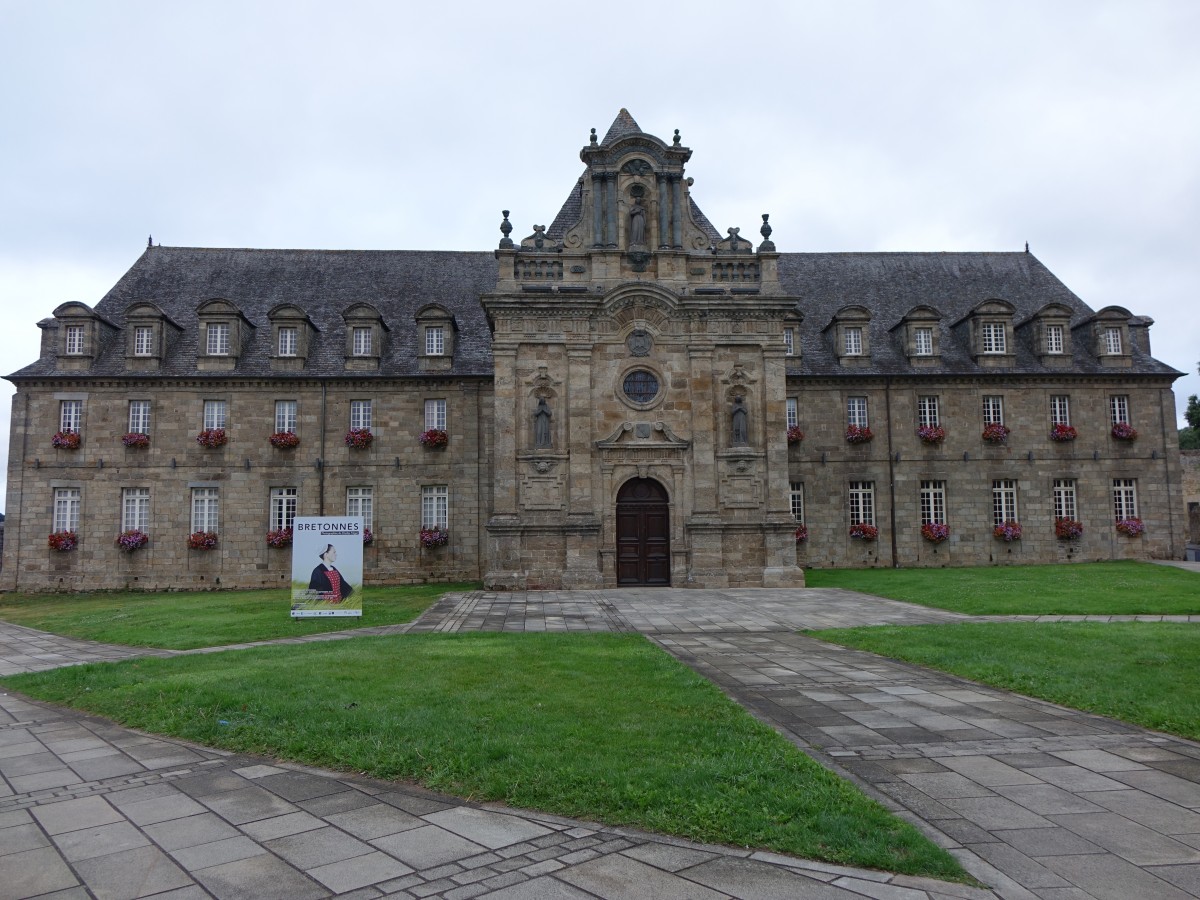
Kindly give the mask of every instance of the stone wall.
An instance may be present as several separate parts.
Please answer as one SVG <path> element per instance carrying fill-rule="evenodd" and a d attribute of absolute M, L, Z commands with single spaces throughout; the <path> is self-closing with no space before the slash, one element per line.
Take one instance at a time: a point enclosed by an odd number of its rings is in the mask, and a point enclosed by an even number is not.
<path fill-rule="evenodd" d="M 1200 450 L 1185 450 L 1180 452 L 1183 474 L 1183 494 L 1188 516 L 1188 540 L 1190 544 L 1200 545 Z"/>

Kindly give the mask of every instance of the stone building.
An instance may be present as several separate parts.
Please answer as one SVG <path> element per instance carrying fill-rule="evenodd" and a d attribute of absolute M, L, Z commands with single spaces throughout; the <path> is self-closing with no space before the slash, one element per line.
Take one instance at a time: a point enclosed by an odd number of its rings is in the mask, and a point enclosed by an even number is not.
<path fill-rule="evenodd" d="M 580 155 L 585 168 L 554 220 L 518 241 L 505 211 L 498 250 L 487 252 L 244 250 L 150 246 L 99 304 L 64 303 L 42 322 L 41 358 L 14 374 L 8 532 L 0 588 L 277 586 L 288 579 L 289 553 L 266 542 L 297 514 L 362 515 L 375 538 L 365 554 L 368 578 L 377 582 L 476 578 L 498 587 L 802 585 L 804 566 L 933 566 L 1182 556 L 1186 536 L 1171 384 L 1180 373 L 1151 357 L 1147 320 L 1119 307 L 1091 310 L 1029 253 L 780 253 L 764 214 L 757 246 L 734 227 L 720 235 L 696 205 L 685 170 L 691 149 L 644 133 L 624 109 L 601 139 L 594 131 Z M 149 536 L 146 545 L 130 553 L 115 543 L 128 530 Z M 216 549 L 190 548 L 193 533 L 216 533 Z M 446 531 L 446 546 L 425 546 L 421 529 Z M 64 531 L 73 550 L 49 549 L 47 535 Z M 1125 535 L 1115 524 L 1137 520 L 1144 531 Z"/>

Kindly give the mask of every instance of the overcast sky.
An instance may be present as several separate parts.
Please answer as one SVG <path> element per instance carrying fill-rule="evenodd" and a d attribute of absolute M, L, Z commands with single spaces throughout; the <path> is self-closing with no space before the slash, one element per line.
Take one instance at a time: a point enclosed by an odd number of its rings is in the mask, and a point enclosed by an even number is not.
<path fill-rule="evenodd" d="M 626 4 L 329 2 L 73 2 L 0 0 L 0 374 L 11 373 L 37 358 L 40 320 L 68 299 L 94 305 L 153 240 L 172 246 L 479 250 L 496 246 L 501 209 L 510 209 L 518 236 L 551 221 L 582 170 L 578 150 L 626 106 L 644 129 L 668 140 L 676 127 L 692 151 L 693 196 L 720 231 L 735 225 L 753 237 L 768 211 L 780 251 L 869 251 L 1030 250 L 1092 308 L 1119 305 L 1157 321 L 1150 334 L 1155 356 L 1187 374 L 1174 385 L 1179 409 L 1200 389 L 1200 251 L 1200 52 L 1200 2 L 1172 2 L 919 2 L 711 2 Z M 10 383 L 0 381 L 0 458 L 7 458 Z"/>

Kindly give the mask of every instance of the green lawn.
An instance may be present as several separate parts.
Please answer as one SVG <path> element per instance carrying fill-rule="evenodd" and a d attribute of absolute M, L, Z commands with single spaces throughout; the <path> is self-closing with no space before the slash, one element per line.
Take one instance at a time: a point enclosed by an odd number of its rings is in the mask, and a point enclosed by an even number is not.
<path fill-rule="evenodd" d="M 0 594 L 0 619 L 66 636 L 112 643 L 170 649 L 186 649 L 265 640 L 362 627 L 404 623 L 414 620 L 445 592 L 475 589 L 479 584 L 423 584 L 399 586 L 367 586 L 363 617 L 290 618 L 290 595 L 282 590 L 195 592 L 58 594 Z"/>
<path fill-rule="evenodd" d="M 728 844 L 768 849 L 841 863 L 937 877 L 967 878 L 952 856 L 819 765 L 722 695 L 718 689 L 637 635 L 486 634 L 414 635 L 259 648 L 206 655 L 74 667 L 4 679 L 6 687 L 49 701 L 76 706 L 137 728 L 237 751 L 251 752 L 391 779 L 411 779 L 454 794 Z"/>
<path fill-rule="evenodd" d="M 886 626 L 809 632 L 810 636 L 953 673 L 976 681 L 1193 739 L 1200 740 L 1200 629 L 1195 625 L 1168 623 L 1019 623 Z"/>
<path fill-rule="evenodd" d="M 807 569 L 806 582 L 809 587 L 845 588 L 913 603 L 971 614 L 1200 614 L 1200 574 L 1179 569 L 1142 562 L 1113 562 L 1031 566 L 924 569 Z"/>

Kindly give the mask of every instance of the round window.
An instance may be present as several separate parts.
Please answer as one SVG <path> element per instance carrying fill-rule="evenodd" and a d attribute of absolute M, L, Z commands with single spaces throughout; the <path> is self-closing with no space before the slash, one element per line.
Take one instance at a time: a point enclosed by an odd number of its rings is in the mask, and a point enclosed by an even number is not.
<path fill-rule="evenodd" d="M 630 401 L 640 404 L 646 404 L 652 402 L 659 393 L 659 382 L 656 375 L 646 370 L 638 369 L 627 373 L 623 383 L 623 392 Z"/>

